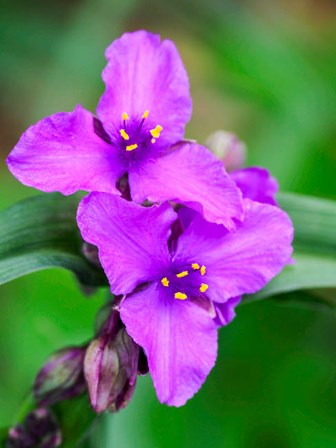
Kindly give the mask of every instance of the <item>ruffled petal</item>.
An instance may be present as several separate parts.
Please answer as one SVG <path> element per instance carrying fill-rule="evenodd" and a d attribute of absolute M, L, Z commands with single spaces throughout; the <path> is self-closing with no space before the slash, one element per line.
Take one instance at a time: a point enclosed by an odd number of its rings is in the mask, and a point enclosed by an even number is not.
<path fill-rule="evenodd" d="M 228 325 L 234 318 L 236 314 L 235 311 L 235 307 L 239 304 L 241 300 L 241 296 L 237 296 L 239 297 L 235 297 L 231 298 L 224 303 L 214 303 L 214 309 L 216 313 L 215 319 L 214 320 L 217 326 L 221 327 L 224 326 Z"/>
<path fill-rule="evenodd" d="M 84 240 L 98 247 L 100 260 L 110 284 L 112 292 L 117 295 L 132 292 L 136 286 L 157 278 L 161 269 L 169 263 L 168 240 L 171 232 L 170 227 L 177 216 L 168 203 L 159 206 L 143 207 L 114 195 L 102 193 L 92 193 L 82 200 L 79 206 L 77 217 L 77 221 Z"/>
<path fill-rule="evenodd" d="M 117 193 L 116 182 L 122 173 L 111 146 L 97 135 L 94 130 L 94 119 L 91 113 L 78 105 L 73 112 L 58 113 L 42 120 L 29 128 L 23 135 L 7 159 L 8 166 L 13 175 L 24 184 L 47 192 L 58 191 L 66 195 L 71 194 L 79 190 L 92 191 L 101 191 Z"/>
<path fill-rule="evenodd" d="M 234 219 L 241 220 L 243 216 L 243 204 L 240 191 L 226 172 L 223 165 L 212 153 L 202 146 L 191 143 L 182 143 L 173 147 L 168 155 L 159 158 L 148 162 L 138 170 L 134 170 L 129 173 L 129 179 L 132 197 L 136 202 L 140 203 L 147 199 L 153 202 L 172 200 L 186 205 L 204 214 L 206 220 L 224 225 L 230 229 L 236 228 Z"/>
<path fill-rule="evenodd" d="M 191 99 L 189 91 L 189 81 L 184 67 L 175 45 L 169 40 L 160 41 L 159 35 L 152 34 L 145 31 L 139 31 L 131 33 L 127 33 L 116 40 L 106 50 L 107 65 L 102 75 L 106 88 L 97 108 L 97 114 L 104 124 L 105 128 L 113 132 L 116 123 L 120 121 L 123 113 L 127 113 L 131 117 L 141 118 L 145 110 L 149 111 L 148 119 L 154 126 L 158 124 L 162 126 L 163 130 L 160 139 L 160 143 L 169 145 L 176 142 L 182 138 L 185 126 L 191 115 Z"/>
<path fill-rule="evenodd" d="M 126 297 L 120 306 L 121 317 L 128 332 L 138 345 L 143 347 L 148 359 L 150 371 L 159 400 L 163 403 L 175 406 L 181 406 L 198 391 L 215 363 L 217 352 L 217 335 L 216 326 L 213 320 L 206 310 L 189 301 L 179 301 L 165 295 L 157 284 L 152 284 L 144 290 Z"/>
<path fill-rule="evenodd" d="M 293 226 L 287 214 L 278 208 L 267 204 L 262 204 L 245 199 L 245 205 L 246 213 L 244 221 L 240 223 L 235 232 L 229 232 L 220 226 L 206 222 L 198 215 L 179 238 L 175 256 L 176 261 L 180 259 L 185 262 L 202 264 L 206 265 L 206 273 L 201 281 L 209 285 L 207 292 L 208 297 L 215 302 L 224 302 L 233 297 L 256 292 L 281 271 L 284 266 L 289 263 L 292 250 Z"/>
<path fill-rule="evenodd" d="M 274 205 L 278 205 L 275 198 L 279 188 L 276 179 L 270 175 L 269 171 L 265 169 L 257 167 L 248 168 L 237 170 L 230 173 L 231 178 L 232 178 L 243 193 L 243 197 L 251 199 L 258 202 Z"/>

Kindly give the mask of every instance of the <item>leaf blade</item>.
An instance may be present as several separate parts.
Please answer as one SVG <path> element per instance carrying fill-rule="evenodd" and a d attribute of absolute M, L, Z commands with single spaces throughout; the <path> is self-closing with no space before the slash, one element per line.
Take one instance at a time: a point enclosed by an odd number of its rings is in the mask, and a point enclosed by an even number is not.
<path fill-rule="evenodd" d="M 290 216 L 293 222 L 295 230 L 295 235 L 294 246 L 296 250 L 311 253 L 323 254 L 336 257 L 336 202 L 331 200 L 318 198 L 290 193 L 280 193 L 278 197 L 279 204 Z"/>
<path fill-rule="evenodd" d="M 79 196 L 65 197 L 56 193 L 41 195 L 22 201 L 0 213 L 0 285 L 27 274 L 43 269 L 59 267 L 67 269 L 73 272 L 83 284 L 90 286 L 99 286 L 106 285 L 106 281 L 102 272 L 85 258 L 82 252 L 82 241 L 76 223 L 76 213 Z"/>
<path fill-rule="evenodd" d="M 319 257 L 315 255 L 310 255 L 297 253 L 295 257 L 295 264 L 286 267 L 281 274 L 276 277 L 259 292 L 250 296 L 246 296 L 246 301 L 253 300 L 259 300 L 264 299 L 281 294 L 301 290 L 307 290 L 325 288 L 332 288 L 336 287 L 336 261 L 325 257 Z"/>
<path fill-rule="evenodd" d="M 248 302 L 265 299 L 274 296 L 295 291 L 331 288 L 336 288 L 336 201 L 288 193 L 281 193 L 278 197 L 279 204 L 289 215 L 293 222 L 295 231 L 294 244 L 293 264 L 286 266 L 282 272 L 256 294 L 246 296 L 243 302 Z"/>

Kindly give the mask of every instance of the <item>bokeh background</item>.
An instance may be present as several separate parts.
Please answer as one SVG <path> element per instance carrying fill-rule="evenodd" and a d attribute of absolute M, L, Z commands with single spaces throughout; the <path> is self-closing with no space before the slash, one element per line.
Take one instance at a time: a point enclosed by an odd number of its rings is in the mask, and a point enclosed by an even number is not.
<path fill-rule="evenodd" d="M 53 2 L 30 0 L 1 1 L 0 30 L 1 69 L 0 74 L 0 149 L 1 209 L 37 192 L 22 186 L 6 171 L 5 158 L 25 128 L 42 117 L 58 111 L 71 111 L 78 102 L 93 111 L 103 90 L 100 74 L 105 63 L 104 48 L 123 32 L 143 28 L 156 32 L 175 41 L 183 58 L 190 77 L 194 108 L 192 120 L 187 129 L 187 136 L 204 142 L 208 134 L 218 129 L 234 131 L 248 146 L 248 163 L 266 166 L 279 179 L 282 190 L 336 198 L 336 4 L 334 0 L 275 0 L 271 1 L 181 0 L 60 0 Z M 336 322 L 334 314 L 289 305 L 285 296 L 273 300 L 240 306 L 234 323 L 220 331 L 218 362 L 201 391 L 181 409 L 169 408 L 158 403 L 149 377 L 141 378 L 134 398 L 127 409 L 117 415 L 107 416 L 96 432 L 108 435 L 94 446 L 100 447 L 139 448 L 191 447 L 228 448 L 334 448 L 336 444 Z M 103 301 L 103 291 L 88 299 L 81 294 L 75 280 L 68 272 L 53 270 L 32 274 L 0 288 L 0 426 L 10 424 L 40 365 L 51 352 L 68 344 L 80 343 L 91 337 L 94 314 Z"/>

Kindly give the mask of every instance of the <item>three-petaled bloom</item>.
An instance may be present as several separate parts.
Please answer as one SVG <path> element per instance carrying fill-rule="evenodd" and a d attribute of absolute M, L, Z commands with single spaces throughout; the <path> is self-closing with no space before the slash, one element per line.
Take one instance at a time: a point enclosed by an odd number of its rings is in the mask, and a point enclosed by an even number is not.
<path fill-rule="evenodd" d="M 7 160 L 10 171 L 23 183 L 47 192 L 58 191 L 67 195 L 79 190 L 105 192 L 119 195 L 118 182 L 127 175 L 132 199 L 140 204 L 147 199 L 152 202 L 171 200 L 185 204 L 203 213 L 208 221 L 225 224 L 228 229 L 235 226 L 233 219 L 239 220 L 243 219 L 243 205 L 240 191 L 227 174 L 222 164 L 206 148 L 194 143 L 182 141 L 185 126 L 191 115 L 191 103 L 188 78 L 182 62 L 174 44 L 168 40 L 160 41 L 159 36 L 143 31 L 127 33 L 112 43 L 106 52 L 108 63 L 102 74 L 106 87 L 97 108 L 97 118 L 79 105 L 71 113 L 59 113 L 46 118 L 32 126 L 25 132 Z"/>
<path fill-rule="evenodd" d="M 80 203 L 77 219 L 83 238 L 98 247 L 100 260 L 110 283 L 112 293 L 125 296 L 119 306 L 121 318 L 133 340 L 144 349 L 159 400 L 170 405 L 181 406 L 198 390 L 215 363 L 217 350 L 217 327 L 228 323 L 234 316 L 234 308 L 242 294 L 257 292 L 290 261 L 293 230 L 289 217 L 277 207 L 245 199 L 245 220 L 238 224 L 235 232 L 229 232 L 224 226 L 206 222 L 200 214 L 184 206 L 176 213 L 168 202 L 147 208 L 106 193 L 92 193 Z"/>

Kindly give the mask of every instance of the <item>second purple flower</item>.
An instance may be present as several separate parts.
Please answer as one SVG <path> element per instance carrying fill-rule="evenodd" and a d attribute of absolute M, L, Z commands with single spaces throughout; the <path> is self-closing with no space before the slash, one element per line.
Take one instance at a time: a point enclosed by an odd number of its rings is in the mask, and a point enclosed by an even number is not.
<path fill-rule="evenodd" d="M 149 369 L 160 401 L 170 405 L 181 406 L 198 390 L 215 363 L 217 351 L 217 327 L 228 323 L 234 316 L 234 309 L 242 294 L 253 293 L 259 290 L 289 262 L 292 251 L 293 228 L 288 216 L 279 208 L 245 199 L 246 217 L 238 226 L 235 232 L 229 232 L 224 226 L 206 222 L 199 213 L 184 207 L 176 213 L 167 202 L 160 206 L 144 207 L 106 193 L 92 193 L 80 203 L 77 220 L 84 239 L 98 247 L 100 260 L 110 283 L 112 293 L 125 296 L 119 306 L 121 318 L 134 341 L 143 348 L 148 359 Z"/>

